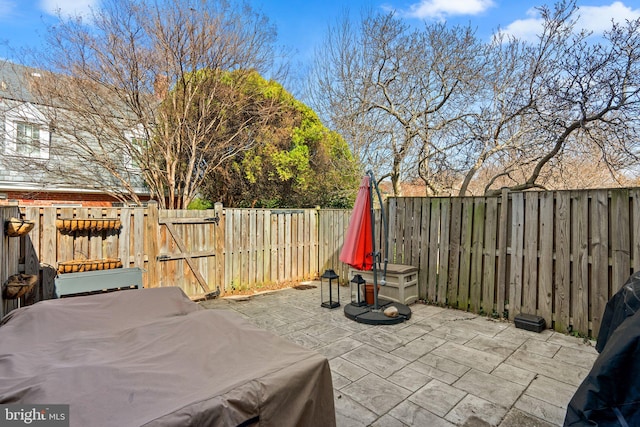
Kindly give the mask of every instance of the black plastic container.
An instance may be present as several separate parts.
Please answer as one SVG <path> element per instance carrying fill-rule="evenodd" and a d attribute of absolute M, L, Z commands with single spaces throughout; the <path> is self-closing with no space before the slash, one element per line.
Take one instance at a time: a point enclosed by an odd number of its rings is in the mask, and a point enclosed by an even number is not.
<path fill-rule="evenodd" d="M 543 317 L 530 314 L 522 313 L 515 316 L 514 321 L 516 328 L 524 329 L 529 331 L 538 332 L 538 333 L 544 330 L 546 327 L 545 319 Z"/>

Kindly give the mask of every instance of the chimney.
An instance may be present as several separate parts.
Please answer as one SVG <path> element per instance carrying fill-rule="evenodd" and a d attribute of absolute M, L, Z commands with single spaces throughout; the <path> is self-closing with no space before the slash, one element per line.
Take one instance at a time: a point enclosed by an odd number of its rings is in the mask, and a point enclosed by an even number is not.
<path fill-rule="evenodd" d="M 164 99 L 167 95 L 168 91 L 169 81 L 168 76 L 164 75 L 157 75 L 154 81 L 154 94 L 157 99 L 160 100 Z"/>

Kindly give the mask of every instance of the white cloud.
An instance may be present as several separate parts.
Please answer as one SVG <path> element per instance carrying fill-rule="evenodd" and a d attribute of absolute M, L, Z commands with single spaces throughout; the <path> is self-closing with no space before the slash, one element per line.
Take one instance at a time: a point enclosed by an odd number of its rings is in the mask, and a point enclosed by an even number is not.
<path fill-rule="evenodd" d="M 543 24 L 543 20 L 540 16 L 539 12 L 535 9 L 529 9 L 527 13 L 530 17 L 525 19 L 521 19 L 514 21 L 501 30 L 500 32 L 507 35 L 513 36 L 519 39 L 530 41 L 536 40 L 536 36 L 541 32 Z"/>
<path fill-rule="evenodd" d="M 408 10 L 403 13 L 406 16 L 423 19 L 426 18 L 435 18 L 442 19 L 448 16 L 465 15 L 476 15 L 481 13 L 494 6 L 494 0 L 423 0 L 410 6 Z"/>
<path fill-rule="evenodd" d="M 640 9 L 632 9 L 626 6 L 621 1 L 617 1 L 608 6 L 583 6 L 579 7 L 579 12 L 580 16 L 579 25 L 583 28 L 592 31 L 597 34 L 601 34 L 606 30 L 611 28 L 611 21 L 618 22 L 625 22 L 625 20 L 633 20 L 640 17 Z"/>
<path fill-rule="evenodd" d="M 606 30 L 611 28 L 611 21 L 620 23 L 640 17 L 640 9 L 633 9 L 625 5 L 621 1 L 616 1 L 609 5 L 597 6 L 578 6 L 578 12 L 579 18 L 575 28 L 589 30 L 597 35 L 600 35 Z M 530 9 L 527 13 L 531 18 L 516 20 L 500 31 L 518 38 L 524 40 L 532 41 L 537 39 L 537 35 L 541 32 L 543 23 L 538 11 L 534 9 Z"/>
<path fill-rule="evenodd" d="M 59 12 L 64 16 L 90 16 L 92 8 L 96 8 L 99 4 L 99 0 L 40 0 L 40 8 L 47 13 L 51 15 L 55 15 Z"/>

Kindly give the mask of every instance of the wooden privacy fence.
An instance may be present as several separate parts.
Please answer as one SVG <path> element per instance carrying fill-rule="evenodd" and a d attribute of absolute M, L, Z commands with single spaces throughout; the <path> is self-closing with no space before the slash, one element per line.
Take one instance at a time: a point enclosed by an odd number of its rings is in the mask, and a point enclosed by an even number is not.
<path fill-rule="evenodd" d="M 337 210 L 324 211 L 313 209 L 276 210 L 258 209 L 223 209 L 221 205 L 206 211 L 159 210 L 156 203 L 151 202 L 148 207 L 92 208 L 68 207 L 0 207 L 0 212 L 5 218 L 22 216 L 35 222 L 35 227 L 26 237 L 10 240 L 4 236 L 0 254 L 2 265 L 0 278 L 4 281 L 9 275 L 23 272 L 39 274 L 41 279 L 36 291 L 26 303 L 53 297 L 54 282 L 59 262 L 107 259 L 119 259 L 124 267 L 139 267 L 143 269 L 143 282 L 145 287 L 166 286 L 178 286 L 195 299 L 219 291 L 223 293 L 236 290 L 259 289 L 264 286 L 313 279 L 327 268 L 334 268 L 346 280 L 347 268 L 337 261 L 350 211 Z M 56 228 L 56 221 L 62 219 L 78 220 L 83 218 L 116 219 L 120 225 L 119 229 L 85 230 L 64 230 Z M 18 302 L 5 301 L 2 305 L 4 314 L 16 307 Z"/>
<path fill-rule="evenodd" d="M 391 198 L 387 201 L 389 261 L 419 267 L 419 297 L 430 302 L 476 312 L 512 318 L 520 312 L 540 315 L 558 331 L 597 335 L 606 303 L 635 270 L 640 269 L 640 189 L 601 190 L 503 193 L 498 197 L 426 198 Z M 325 269 L 333 268 L 345 284 L 349 279 L 348 268 L 338 260 L 351 211 L 326 209 L 269 210 L 265 209 L 224 209 L 218 204 L 215 209 L 203 211 L 158 210 L 152 201 L 147 208 L 88 208 L 22 207 L 0 207 L 3 218 L 21 215 L 37 223 L 27 237 L 17 240 L 4 237 L 0 253 L 0 280 L 20 272 L 41 274 L 41 281 L 34 300 L 51 298 L 58 262 L 78 259 L 120 258 L 125 267 L 142 267 L 144 286 L 178 286 L 194 298 L 219 290 L 223 293 L 239 289 L 259 289 L 265 285 L 317 278 Z M 56 220 L 62 218 L 118 218 L 122 226 L 117 230 L 63 232 L 56 228 Z M 380 211 L 375 218 L 377 241 L 382 242 Z M 5 313 L 13 307 L 6 301 L 3 305 Z"/>
<path fill-rule="evenodd" d="M 428 198 L 393 198 L 389 200 L 390 244 L 389 256 L 395 262 L 419 266 L 419 292 L 421 297 L 431 302 L 480 313 L 514 316 L 521 312 L 540 315 L 558 331 L 597 335 L 607 301 L 640 266 L 640 189 L 634 189 L 503 193 L 497 197 Z"/>
<path fill-rule="evenodd" d="M 148 217 L 153 215 L 153 209 L 133 208 L 27 207 L 9 206 L 0 208 L 1 217 L 16 216 L 35 221 L 35 226 L 27 235 L 20 238 L 10 238 L 2 234 L 4 250 L 10 252 L 8 259 L 0 248 L 0 259 L 3 263 L 0 276 L 3 281 L 10 275 L 24 272 L 28 274 L 38 274 L 40 279 L 37 288 L 22 302 L 26 303 L 53 298 L 54 282 L 59 262 L 108 259 L 120 259 L 124 267 L 140 267 L 148 271 L 155 270 L 149 267 L 148 253 L 153 253 L 156 240 L 145 238 L 156 230 L 149 227 Z M 116 218 L 121 226 L 117 229 L 104 228 L 100 230 L 78 229 L 59 229 L 56 222 L 61 219 L 78 219 Z M 5 314 L 18 305 L 19 301 L 2 301 L 2 310 Z M 144 276 L 145 284 L 153 283 L 149 279 L 150 273 Z"/>

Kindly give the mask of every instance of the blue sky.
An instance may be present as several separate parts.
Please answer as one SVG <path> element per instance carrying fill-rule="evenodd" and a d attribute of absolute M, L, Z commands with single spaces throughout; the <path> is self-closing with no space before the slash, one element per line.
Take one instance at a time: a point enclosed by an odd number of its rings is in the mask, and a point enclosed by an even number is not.
<path fill-rule="evenodd" d="M 471 24 L 481 37 L 488 39 L 493 31 L 499 27 L 506 31 L 524 38 L 534 37 L 539 27 L 539 20 L 534 8 L 542 4 L 553 5 L 553 1 L 503 0 L 294 0 L 248 0 L 252 5 L 266 14 L 277 27 L 279 36 L 279 44 L 290 47 L 297 52 L 293 62 L 308 63 L 315 47 L 321 43 L 329 25 L 334 25 L 347 9 L 356 19 L 364 8 L 392 10 L 412 24 L 418 24 L 423 21 L 444 20 L 453 24 Z M 0 0 L 0 57 L 13 57 L 6 45 L 12 48 L 37 45 L 44 32 L 43 22 L 54 23 L 53 13 L 59 8 L 63 13 L 85 12 L 98 4 L 100 0 Z M 640 0 L 579 0 L 583 26 L 597 33 L 610 24 L 611 19 L 618 20 L 640 17 Z"/>

